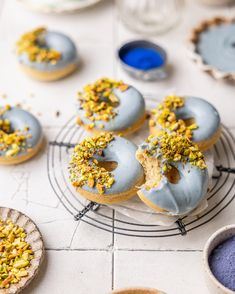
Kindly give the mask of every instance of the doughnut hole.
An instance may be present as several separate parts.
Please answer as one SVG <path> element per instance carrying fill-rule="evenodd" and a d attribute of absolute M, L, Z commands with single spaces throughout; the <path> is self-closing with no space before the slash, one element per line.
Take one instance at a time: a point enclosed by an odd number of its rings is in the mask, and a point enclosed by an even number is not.
<path fill-rule="evenodd" d="M 192 116 L 191 118 L 187 118 L 182 120 L 185 122 L 185 123 L 187 127 L 197 122 L 195 120 Z"/>
<path fill-rule="evenodd" d="M 115 94 L 115 98 L 113 97 L 114 100 L 113 101 L 109 99 L 108 98 L 103 96 L 100 100 L 102 103 L 102 101 L 107 103 L 114 108 L 118 107 L 120 103 L 120 102 L 117 96 Z"/>
<path fill-rule="evenodd" d="M 180 175 L 178 169 L 176 167 L 172 166 L 171 165 L 171 169 L 169 169 L 166 173 L 165 171 L 165 175 L 170 183 L 175 184 L 177 184 L 178 183 L 180 179 Z"/>
<path fill-rule="evenodd" d="M 118 164 L 116 161 L 98 161 L 98 166 L 104 168 L 106 171 L 111 172 L 117 168 Z"/>
<path fill-rule="evenodd" d="M 13 127 L 11 122 L 8 120 L 1 120 L 0 126 L 0 130 L 6 133 L 7 134 L 11 134 L 15 132 L 16 131 Z"/>

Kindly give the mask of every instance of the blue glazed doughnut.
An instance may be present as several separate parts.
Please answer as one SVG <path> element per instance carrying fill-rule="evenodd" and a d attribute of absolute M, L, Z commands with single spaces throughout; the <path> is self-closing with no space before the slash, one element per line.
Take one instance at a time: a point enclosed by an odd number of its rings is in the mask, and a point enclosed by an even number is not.
<path fill-rule="evenodd" d="M 5 109 L 1 109 L 0 118 L 1 125 L 0 128 L 0 164 L 17 164 L 27 160 L 36 154 L 40 149 L 42 145 L 43 139 L 42 127 L 36 117 L 24 110 L 17 107 L 13 107 Z M 24 138 L 21 143 L 16 146 L 14 141 L 10 142 L 12 140 L 8 136 L 12 135 L 21 136 Z M 9 126 L 9 132 L 3 131 L 2 124 L 5 122 L 7 122 Z M 5 141 L 10 141 L 6 146 Z"/>
<path fill-rule="evenodd" d="M 151 117 L 150 124 L 150 134 L 157 135 L 161 130 L 172 132 L 174 131 L 180 134 L 183 134 L 199 146 L 201 150 L 205 150 L 211 147 L 218 139 L 220 135 L 221 127 L 221 123 L 219 114 L 215 107 L 205 100 L 204 99 L 190 96 L 179 97 L 171 95 L 173 96 L 167 96 L 160 105 L 162 108 L 157 110 L 153 110 Z M 191 121 L 188 126 L 187 121 Z M 177 103 L 174 101 L 178 101 Z"/>
<path fill-rule="evenodd" d="M 207 29 L 200 33 L 199 38 L 197 42 L 197 50 L 200 55 L 205 63 L 214 67 L 225 73 L 235 72 L 235 23 L 221 23 L 219 24 L 211 25 Z"/>
<path fill-rule="evenodd" d="M 78 56 L 76 47 L 73 41 L 69 37 L 62 33 L 54 31 L 48 31 L 43 28 L 39 28 L 22 36 L 18 43 L 18 60 L 24 70 L 33 77 L 37 79 L 46 81 L 59 79 L 73 72 L 77 68 L 78 64 Z M 35 40 L 35 42 L 31 44 L 31 46 L 26 47 L 25 43 L 26 43 L 29 37 L 32 38 L 32 35 Z M 31 52 L 33 46 L 36 53 L 33 55 Z M 48 51 L 41 51 L 46 50 Z"/>
<path fill-rule="evenodd" d="M 124 135 L 132 133 L 142 126 L 145 120 L 145 102 L 141 93 L 132 86 L 127 85 L 121 82 L 103 78 L 97 81 L 93 84 L 85 87 L 83 92 L 79 94 L 79 102 L 77 114 L 78 114 L 78 123 L 86 129 L 86 130 L 97 133 L 102 132 L 112 132 Z M 91 89 L 99 98 L 99 100 L 95 102 L 95 106 L 98 111 L 94 111 L 93 102 L 93 97 L 90 93 Z M 104 97 L 104 93 L 107 89 L 110 91 L 111 99 L 117 99 L 113 103 L 108 97 Z M 105 102 L 105 110 L 100 115 L 99 109 L 100 105 Z M 99 85 L 104 86 L 103 91 L 97 92 L 96 89 L 99 89 Z M 89 94 L 89 100 L 84 100 L 87 94 Z M 89 117 L 86 112 L 91 112 Z"/>
<path fill-rule="evenodd" d="M 174 134 L 174 135 L 165 133 L 162 137 L 150 137 L 147 142 L 143 143 L 139 148 L 136 155 L 138 159 L 143 166 L 145 171 L 146 182 L 137 193 L 142 201 L 144 202 L 153 209 L 160 213 L 168 215 L 183 215 L 195 209 L 206 194 L 208 186 L 208 173 L 202 153 L 199 151 L 198 147 L 193 145 L 187 138 Z"/>
<path fill-rule="evenodd" d="M 90 200 L 99 203 L 117 203 L 128 199 L 134 196 L 137 190 L 137 186 L 142 185 L 144 175 L 142 167 L 135 157 L 137 146 L 125 138 L 114 136 L 109 133 L 101 133 L 100 135 L 89 138 L 86 139 L 75 147 L 69 167 L 70 176 L 70 180 L 73 185 L 80 194 Z M 105 139 L 107 144 L 102 147 L 103 148 L 93 147 L 91 156 L 85 160 L 81 153 L 86 155 L 88 147 L 90 151 L 93 146 L 97 146 L 99 141 Z M 89 175 L 83 172 L 81 166 L 85 162 L 84 170 L 86 170 L 90 167 L 89 173 L 93 172 L 92 181 Z M 99 175 L 101 168 L 103 173 L 103 178 L 106 179 L 105 183 L 95 174 L 97 170 Z M 112 166 L 114 164 L 116 169 L 109 171 L 108 165 Z M 97 163 L 93 163 L 94 159 Z"/>

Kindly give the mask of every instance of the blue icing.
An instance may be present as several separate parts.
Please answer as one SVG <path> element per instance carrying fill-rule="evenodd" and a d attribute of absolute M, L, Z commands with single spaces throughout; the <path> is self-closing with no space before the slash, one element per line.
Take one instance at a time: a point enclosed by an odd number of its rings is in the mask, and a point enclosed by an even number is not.
<path fill-rule="evenodd" d="M 11 123 L 11 127 L 12 131 L 16 130 L 16 129 L 24 131 L 25 127 L 29 127 L 29 129 L 26 133 L 32 137 L 26 140 L 26 147 L 33 148 L 37 146 L 40 142 L 42 138 L 42 128 L 39 122 L 35 116 L 26 111 L 16 107 L 12 107 L 11 109 L 7 111 L 1 116 L 0 115 L 0 119 L 8 119 Z M 25 150 L 21 150 L 15 157 L 26 154 L 28 152 Z M 0 149 L 0 156 L 5 156 L 6 151 L 1 151 Z"/>
<path fill-rule="evenodd" d="M 163 178 L 157 188 L 153 188 L 149 191 L 144 188 L 141 188 L 141 191 L 148 200 L 159 207 L 164 209 L 168 211 L 168 214 L 182 214 L 187 213 L 196 208 L 199 203 L 203 198 L 207 191 L 209 178 L 207 169 L 201 169 L 188 163 L 185 164 L 181 163 L 172 163 L 178 170 L 180 175 L 180 179 L 178 183 L 174 184 L 170 183 L 164 175 Z"/>
<path fill-rule="evenodd" d="M 235 72 L 235 23 L 232 24 L 225 24 L 214 26 L 209 27 L 209 29 L 201 33 L 199 39 L 197 46 L 197 50 L 202 57 L 202 58 L 205 63 L 213 66 L 224 72 Z"/>
<path fill-rule="evenodd" d="M 194 118 L 196 123 L 199 127 L 193 131 L 193 137 L 191 141 L 198 142 L 210 139 L 213 136 L 220 126 L 220 117 L 216 109 L 209 103 L 205 100 L 200 98 L 187 96 L 188 97 L 184 97 L 185 101 L 184 106 L 176 109 L 174 111 L 177 117 L 177 119 L 181 119 Z"/>
<path fill-rule="evenodd" d="M 98 130 L 100 124 L 104 124 L 104 128 L 99 130 L 110 131 L 120 131 L 126 129 L 130 127 L 144 116 L 145 112 L 145 102 L 142 95 L 138 90 L 131 86 L 125 91 L 121 91 L 118 89 L 113 89 L 113 93 L 116 95 L 119 100 L 119 104 L 114 110 L 117 114 L 115 117 L 107 122 L 103 121 L 95 121 L 95 126 Z M 78 115 L 85 124 L 93 123 L 89 119 L 85 117 L 85 110 L 78 108 Z"/>
<path fill-rule="evenodd" d="M 45 47 L 54 49 L 61 53 L 61 57 L 56 64 L 53 64 L 49 62 L 34 62 L 30 61 L 27 54 L 25 53 L 21 54 L 18 58 L 20 63 L 27 66 L 31 67 L 37 70 L 44 71 L 51 71 L 60 69 L 65 67 L 71 64 L 77 64 L 78 62 L 78 58 L 76 46 L 70 38 L 64 34 L 58 32 L 48 31 L 47 31 L 45 35 L 45 38 L 43 38 L 43 44 L 40 46 Z"/>
<path fill-rule="evenodd" d="M 108 146 L 103 150 L 103 156 L 95 156 L 97 160 L 102 161 L 114 161 L 118 163 L 118 165 L 116 169 L 112 171 L 115 181 L 113 185 L 109 188 L 105 190 L 105 194 L 112 194 L 121 193 L 133 188 L 136 183 L 143 175 L 143 169 L 139 162 L 136 160 L 135 155 L 137 148 L 137 146 L 128 140 L 124 138 L 120 137 L 114 137 L 114 140 L 110 142 Z M 87 191 L 93 193 L 97 193 L 97 189 L 88 187 L 88 185 L 84 185 L 82 188 Z"/>

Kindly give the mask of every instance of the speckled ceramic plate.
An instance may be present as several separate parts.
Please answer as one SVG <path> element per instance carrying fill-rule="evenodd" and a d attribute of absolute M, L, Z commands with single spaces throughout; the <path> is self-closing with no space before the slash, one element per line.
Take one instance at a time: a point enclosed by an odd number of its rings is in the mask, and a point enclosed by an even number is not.
<path fill-rule="evenodd" d="M 31 266 L 27 269 L 29 273 L 27 277 L 22 278 L 17 284 L 13 284 L 7 289 L 1 289 L 0 294 L 14 294 L 18 293 L 26 287 L 32 280 L 37 274 L 42 262 L 44 255 L 44 247 L 42 238 L 41 234 L 36 226 L 32 220 L 28 217 L 22 213 L 16 210 L 4 207 L 0 207 L 0 218 L 4 220 L 10 219 L 13 223 L 23 228 L 27 234 L 26 241 L 30 244 L 34 254 L 34 257 L 31 262 Z"/>
<path fill-rule="evenodd" d="M 216 79 L 221 80 L 235 81 L 235 71 L 233 72 L 224 72 L 215 67 L 215 66 L 205 63 L 202 57 L 198 52 L 197 48 L 199 39 L 201 33 L 206 31 L 212 26 L 218 26 L 224 24 L 228 24 L 235 23 L 235 18 L 230 19 L 222 17 L 214 17 L 214 18 L 201 22 L 198 26 L 193 29 L 190 36 L 189 41 L 190 56 L 193 60 L 202 70 L 206 72 L 212 76 Z"/>
<path fill-rule="evenodd" d="M 101 1 L 102 0 L 17 0 L 20 2 L 30 9 L 41 12 L 46 13 L 66 13 L 78 11 L 93 5 Z"/>

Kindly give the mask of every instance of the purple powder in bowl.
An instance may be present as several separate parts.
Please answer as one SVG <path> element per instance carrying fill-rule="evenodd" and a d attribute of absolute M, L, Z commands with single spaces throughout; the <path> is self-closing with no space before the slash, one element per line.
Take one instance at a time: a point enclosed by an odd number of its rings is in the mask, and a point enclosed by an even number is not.
<path fill-rule="evenodd" d="M 212 272 L 218 281 L 226 287 L 230 289 L 231 290 L 235 291 L 235 236 L 233 236 L 226 240 L 220 244 L 214 249 L 209 257 L 209 265 Z"/>

